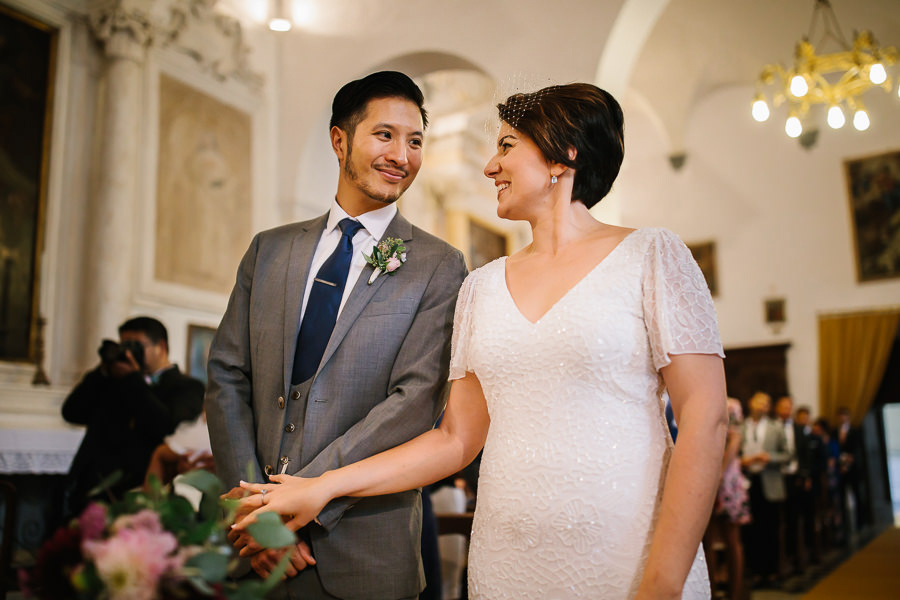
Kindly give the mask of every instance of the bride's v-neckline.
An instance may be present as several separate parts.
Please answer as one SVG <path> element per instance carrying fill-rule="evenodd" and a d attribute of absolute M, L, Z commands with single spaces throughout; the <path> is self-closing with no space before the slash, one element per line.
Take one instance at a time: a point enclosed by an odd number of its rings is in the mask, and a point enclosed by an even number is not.
<path fill-rule="evenodd" d="M 503 287 L 506 293 L 507 298 L 509 299 L 519 316 L 531 325 L 535 326 L 539 324 L 578 287 L 600 269 L 607 261 L 623 244 L 627 240 L 635 233 L 640 230 L 635 229 L 622 238 L 605 256 L 553 303 L 534 321 L 528 318 L 521 310 L 519 304 L 512 295 L 508 283 L 506 265 L 508 257 L 503 258 L 502 270 Z"/>

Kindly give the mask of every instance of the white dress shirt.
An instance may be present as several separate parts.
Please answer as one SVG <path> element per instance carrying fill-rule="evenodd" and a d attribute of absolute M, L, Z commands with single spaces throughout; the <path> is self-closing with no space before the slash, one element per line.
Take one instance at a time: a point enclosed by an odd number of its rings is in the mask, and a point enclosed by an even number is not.
<path fill-rule="evenodd" d="M 786 441 L 786 447 L 792 459 L 783 468 L 783 473 L 791 475 L 796 473 L 798 466 L 798 461 L 796 458 L 796 447 L 794 425 L 792 419 L 787 419 L 780 422 L 784 430 Z"/>
<path fill-rule="evenodd" d="M 364 213 L 353 219 L 364 225 L 353 237 L 353 253 L 346 283 L 338 311 L 338 317 L 366 264 L 363 254 L 370 254 L 373 246 L 381 240 L 388 226 L 398 211 L 393 203 L 382 208 Z M 343 234 L 338 226 L 341 220 L 349 217 L 334 198 L 331 206 L 326 226 L 318 243 L 307 280 L 301 308 L 300 322 L 302 323 L 313 282 L 321 266 L 334 251 Z"/>
<path fill-rule="evenodd" d="M 742 446 L 742 454 L 745 456 L 754 456 L 765 451 L 764 446 L 765 437 L 769 421 L 767 417 L 763 416 L 757 421 L 753 421 L 752 418 L 745 421 L 745 435 Z M 755 462 L 747 467 L 747 471 L 754 474 L 762 472 L 765 468 L 765 464 Z"/>

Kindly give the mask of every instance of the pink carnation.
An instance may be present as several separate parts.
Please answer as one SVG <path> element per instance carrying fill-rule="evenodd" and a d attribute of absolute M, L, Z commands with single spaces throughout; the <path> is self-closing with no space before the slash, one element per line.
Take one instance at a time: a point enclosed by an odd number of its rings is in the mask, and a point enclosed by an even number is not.
<path fill-rule="evenodd" d="M 141 527 L 130 528 L 127 525 L 106 541 L 84 541 L 83 548 L 86 557 L 93 560 L 98 574 L 108 590 L 110 600 L 152 600 L 155 596 L 160 577 L 166 572 L 176 568 L 183 562 L 182 558 L 170 556 L 177 547 L 176 538 L 170 532 Z M 160 523 L 156 517 L 156 524 Z"/>
<path fill-rule="evenodd" d="M 105 505 L 93 502 L 87 506 L 78 519 L 79 526 L 84 540 L 93 540 L 101 537 L 106 526 L 106 517 L 107 513 Z"/>
<path fill-rule="evenodd" d="M 396 257 L 392 257 L 387 260 L 386 265 L 386 272 L 392 272 L 401 266 L 401 260 Z"/>

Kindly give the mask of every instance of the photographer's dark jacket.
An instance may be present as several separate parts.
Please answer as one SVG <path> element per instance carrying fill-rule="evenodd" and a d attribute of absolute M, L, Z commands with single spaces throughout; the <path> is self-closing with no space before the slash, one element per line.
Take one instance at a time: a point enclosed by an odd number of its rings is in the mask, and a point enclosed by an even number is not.
<path fill-rule="evenodd" d="M 127 490 L 142 484 L 152 452 L 175 427 L 180 422 L 196 419 L 202 411 L 204 387 L 201 382 L 185 375 L 174 366 L 160 374 L 158 382 L 151 385 L 146 383 L 142 374 L 136 372 L 122 378 L 106 376 L 99 368 L 88 373 L 67 398 L 62 407 L 62 416 L 67 422 L 87 426 L 85 435 L 71 466 L 66 493 L 66 511 L 70 517 L 84 508 L 90 490 L 115 471 L 122 471 L 122 477 L 109 490 L 119 499 Z"/>

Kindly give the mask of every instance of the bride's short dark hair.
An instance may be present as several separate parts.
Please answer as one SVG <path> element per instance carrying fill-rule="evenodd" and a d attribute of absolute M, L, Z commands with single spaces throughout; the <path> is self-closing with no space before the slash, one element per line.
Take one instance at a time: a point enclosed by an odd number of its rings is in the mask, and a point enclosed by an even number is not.
<path fill-rule="evenodd" d="M 547 160 L 565 165 L 575 170 L 572 198 L 581 202 L 590 208 L 607 195 L 618 174 L 624 155 L 623 113 L 619 104 L 611 94 L 593 85 L 585 83 L 549 86 L 535 92 L 514 94 L 498 106 L 500 119 L 533 140 Z M 569 148 L 574 148 L 576 152 L 575 160 L 569 158 Z"/>

